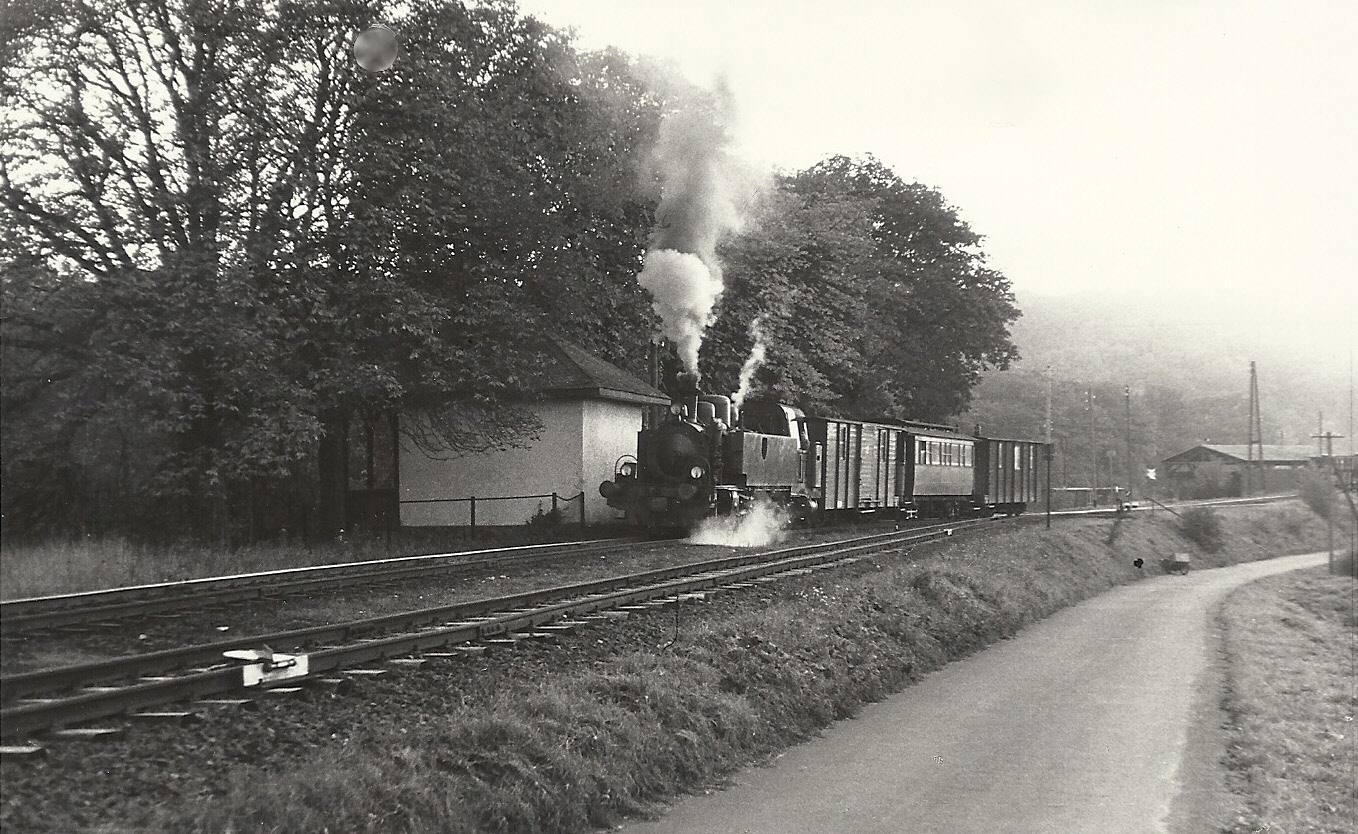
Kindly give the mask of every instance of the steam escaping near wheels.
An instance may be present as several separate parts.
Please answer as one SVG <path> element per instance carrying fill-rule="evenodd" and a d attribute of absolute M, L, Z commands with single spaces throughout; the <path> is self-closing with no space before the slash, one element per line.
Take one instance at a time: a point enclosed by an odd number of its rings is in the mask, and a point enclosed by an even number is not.
<path fill-rule="evenodd" d="M 688 538 L 689 542 L 695 544 L 737 547 L 760 547 L 775 544 L 786 538 L 791 517 L 786 509 L 764 500 L 756 502 L 750 512 L 737 516 L 715 516 L 704 519 Z"/>

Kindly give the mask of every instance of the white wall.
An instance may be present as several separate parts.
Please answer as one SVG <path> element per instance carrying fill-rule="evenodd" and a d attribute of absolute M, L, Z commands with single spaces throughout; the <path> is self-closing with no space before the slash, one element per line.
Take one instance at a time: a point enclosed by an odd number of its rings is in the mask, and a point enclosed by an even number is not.
<path fill-rule="evenodd" d="M 460 526 L 469 524 L 469 502 L 405 504 L 415 499 L 476 497 L 476 525 L 522 525 L 533 515 L 540 504 L 544 513 L 551 510 L 551 498 L 509 501 L 484 501 L 489 497 L 557 492 L 563 499 L 585 492 L 586 520 L 591 523 L 616 520 L 622 515 L 608 506 L 598 492 L 599 483 L 612 477 L 614 463 L 623 454 L 635 455 L 636 435 L 640 428 L 645 406 L 598 400 L 581 401 L 546 401 L 533 408 L 544 428 L 540 438 L 525 449 L 515 449 L 436 460 L 430 458 L 403 437 L 401 442 L 399 475 L 400 521 L 403 526 Z M 578 521 L 579 503 L 561 504 L 565 521 Z"/>
<path fill-rule="evenodd" d="M 581 460 L 586 501 L 586 520 L 591 523 L 621 520 L 623 513 L 608 506 L 598 489 L 601 482 L 612 478 L 615 464 L 622 455 L 636 456 L 637 434 L 641 428 L 645 406 L 612 401 L 592 400 L 584 402 L 584 431 Z"/>
<path fill-rule="evenodd" d="M 577 401 L 547 401 L 533 408 L 544 428 L 539 438 L 528 447 L 465 455 L 444 460 L 430 459 L 403 436 L 400 453 L 399 485 L 401 525 L 410 526 L 468 525 L 469 521 L 469 502 L 410 504 L 409 500 L 477 497 L 476 520 L 478 525 L 521 525 L 534 515 L 540 503 L 544 512 L 551 510 L 550 498 L 508 501 L 484 501 L 485 498 L 557 492 L 563 499 L 580 492 L 580 448 L 582 403 Z"/>

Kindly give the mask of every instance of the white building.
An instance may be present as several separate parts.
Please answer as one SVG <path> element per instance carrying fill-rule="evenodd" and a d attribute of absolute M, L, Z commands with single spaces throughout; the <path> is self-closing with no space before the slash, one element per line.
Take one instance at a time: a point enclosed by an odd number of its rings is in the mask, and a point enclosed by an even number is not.
<path fill-rule="evenodd" d="M 475 498 L 475 526 L 522 525 L 540 511 L 547 514 L 552 508 L 551 493 L 556 493 L 563 522 L 578 522 L 582 492 L 587 524 L 617 520 L 619 513 L 608 506 L 598 492 L 599 483 L 611 478 L 620 456 L 636 454 L 636 439 L 647 406 L 669 406 L 670 398 L 627 372 L 569 343 L 548 339 L 542 369 L 544 399 L 531 405 L 544 430 L 529 447 L 465 455 L 443 460 L 430 458 L 403 436 L 399 451 L 399 514 L 401 526 L 464 526 L 472 523 L 472 498 Z M 546 497 L 489 500 L 530 494 Z"/>

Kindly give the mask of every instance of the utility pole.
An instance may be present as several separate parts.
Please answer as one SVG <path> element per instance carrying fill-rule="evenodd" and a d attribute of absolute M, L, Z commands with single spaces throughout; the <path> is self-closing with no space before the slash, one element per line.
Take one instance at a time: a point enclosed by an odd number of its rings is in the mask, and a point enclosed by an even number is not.
<path fill-rule="evenodd" d="M 1125 412 L 1125 440 L 1126 468 L 1128 497 L 1131 497 L 1135 469 L 1132 459 L 1132 443 L 1130 397 L 1130 386 L 1124 386 Z"/>
<path fill-rule="evenodd" d="M 1052 367 L 1048 365 L 1045 370 L 1046 382 L 1046 396 L 1045 419 L 1044 423 L 1045 431 L 1045 440 L 1049 445 L 1052 441 L 1053 423 L 1052 413 L 1053 397 Z"/>
<path fill-rule="evenodd" d="M 1343 488 L 1340 464 L 1333 459 L 1333 439 L 1343 439 L 1345 435 L 1337 435 L 1330 431 L 1325 431 L 1323 427 L 1323 411 L 1318 413 L 1318 422 L 1317 433 L 1311 436 L 1318 441 L 1318 457 L 1322 458 L 1329 457 L 1328 461 L 1321 461 L 1322 472 L 1326 470 L 1324 465 L 1329 464 L 1326 474 L 1334 479 L 1341 489 Z M 1328 510 L 1327 515 L 1329 543 L 1329 551 L 1330 573 L 1334 572 L 1335 555 L 1334 550 L 1334 521 L 1333 516 L 1336 510 L 1333 503 L 1327 494 Z"/>
<path fill-rule="evenodd" d="M 1045 523 L 1047 530 L 1051 527 L 1052 471 L 1053 445 L 1052 440 L 1052 369 L 1049 364 L 1045 370 L 1046 382 L 1045 440 L 1046 477 L 1045 494 Z"/>
<path fill-rule="evenodd" d="M 1266 489 L 1259 397 L 1256 362 L 1250 361 L 1250 407 L 1248 431 L 1247 430 L 1248 458 L 1244 490 L 1245 497 L 1250 495 L 1254 478 L 1254 471 L 1258 469 L 1259 479 L 1259 488 L 1261 492 Z M 1258 450 L 1257 459 L 1255 455 L 1256 446 Z"/>
<path fill-rule="evenodd" d="M 1095 431 L 1094 401 L 1095 397 L 1092 388 L 1087 388 L 1087 407 L 1089 412 L 1091 476 L 1091 500 L 1092 506 L 1098 506 L 1097 492 L 1098 488 L 1098 454 Z"/>
<path fill-rule="evenodd" d="M 1344 439 L 1346 435 L 1338 435 L 1330 431 L 1323 431 L 1323 412 L 1320 412 L 1318 422 L 1318 432 L 1311 437 L 1318 440 L 1318 457 L 1328 457 L 1333 458 L 1333 439 Z"/>

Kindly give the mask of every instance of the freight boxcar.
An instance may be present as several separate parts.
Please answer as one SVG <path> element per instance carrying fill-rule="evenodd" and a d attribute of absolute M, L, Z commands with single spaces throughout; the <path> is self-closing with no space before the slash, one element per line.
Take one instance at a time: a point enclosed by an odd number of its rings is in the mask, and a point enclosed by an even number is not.
<path fill-rule="evenodd" d="M 1044 443 L 1020 440 L 978 437 L 976 441 L 976 498 L 987 513 L 1014 515 L 1024 512 L 1028 505 L 1042 502 L 1047 447 Z"/>

